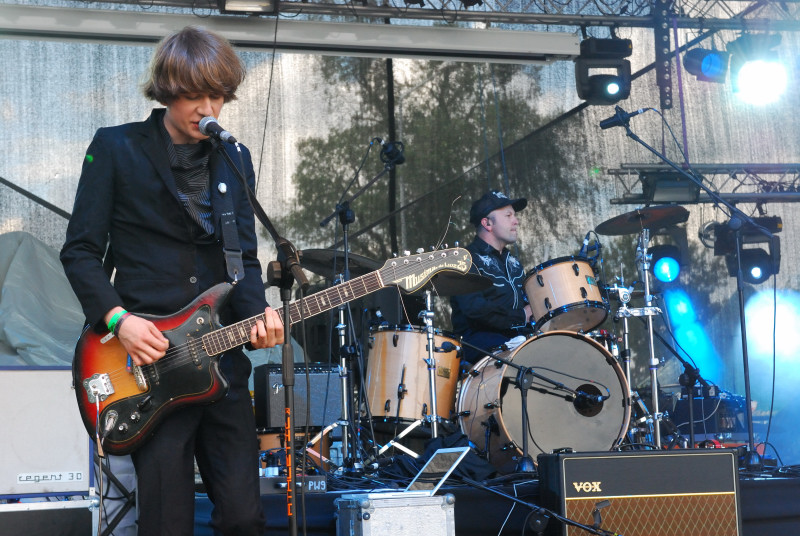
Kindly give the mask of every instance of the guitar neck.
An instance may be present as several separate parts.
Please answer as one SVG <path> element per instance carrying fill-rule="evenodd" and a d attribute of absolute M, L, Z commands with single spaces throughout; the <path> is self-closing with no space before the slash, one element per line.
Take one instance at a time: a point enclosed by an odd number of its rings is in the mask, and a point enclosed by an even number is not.
<path fill-rule="evenodd" d="M 377 270 L 376 271 L 340 284 L 293 302 L 289 306 L 290 325 L 294 325 L 304 318 L 309 318 L 376 291 L 384 287 Z M 216 355 L 237 347 L 249 342 L 251 330 L 258 320 L 265 321 L 265 315 L 263 313 L 217 330 L 203 336 L 203 344 L 210 355 Z M 282 322 L 286 322 L 284 318 L 283 309 L 277 309 Z"/>

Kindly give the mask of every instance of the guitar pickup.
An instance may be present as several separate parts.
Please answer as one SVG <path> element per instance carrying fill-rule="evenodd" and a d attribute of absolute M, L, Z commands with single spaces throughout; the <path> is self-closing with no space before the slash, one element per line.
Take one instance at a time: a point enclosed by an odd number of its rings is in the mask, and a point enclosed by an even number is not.
<path fill-rule="evenodd" d="M 133 365 L 132 369 L 135 381 L 140 391 L 146 391 L 148 388 L 147 379 L 146 379 L 141 366 Z"/>
<path fill-rule="evenodd" d="M 114 394 L 115 390 L 108 374 L 95 373 L 95 374 L 88 378 L 83 380 L 83 386 L 86 391 L 88 400 L 91 403 L 96 403 L 98 399 L 101 401 L 105 401 L 109 395 Z"/>

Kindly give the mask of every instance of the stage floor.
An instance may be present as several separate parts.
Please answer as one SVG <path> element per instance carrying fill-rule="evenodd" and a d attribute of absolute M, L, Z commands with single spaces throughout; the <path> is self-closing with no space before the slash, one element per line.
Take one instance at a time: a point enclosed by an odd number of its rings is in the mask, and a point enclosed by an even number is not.
<path fill-rule="evenodd" d="M 740 508 L 742 520 L 741 531 L 742 536 L 775 536 L 800 535 L 800 477 L 765 476 L 740 476 Z M 452 493 L 455 497 L 455 523 L 457 536 L 521 535 L 527 512 L 525 507 L 483 490 L 460 486 L 444 488 L 439 493 Z M 306 533 L 310 536 L 336 535 L 334 500 L 345 494 L 359 493 L 360 489 L 322 493 L 307 493 L 302 504 L 297 496 L 298 525 L 305 519 Z M 268 533 L 272 536 L 288 534 L 288 522 L 286 514 L 286 498 L 282 493 L 262 496 L 267 517 Z M 514 495 L 532 504 L 539 503 L 539 481 L 529 479 L 497 488 L 509 495 Z M 213 535 L 209 525 L 211 504 L 205 495 L 197 494 L 196 536 Z M 625 527 L 602 527 L 607 530 L 613 530 L 625 536 Z M 681 536 L 700 536 L 687 529 Z M 551 519 L 550 524 L 559 525 L 557 521 Z M 535 534 L 528 528 L 524 534 Z M 675 512 L 676 519 L 680 517 L 680 512 Z M 303 534 L 301 526 L 297 532 Z"/>

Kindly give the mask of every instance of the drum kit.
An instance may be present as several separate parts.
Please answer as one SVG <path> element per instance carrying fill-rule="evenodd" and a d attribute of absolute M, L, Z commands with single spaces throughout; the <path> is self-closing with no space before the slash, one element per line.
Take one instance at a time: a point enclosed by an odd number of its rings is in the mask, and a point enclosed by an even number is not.
<path fill-rule="evenodd" d="M 619 277 L 614 285 L 604 286 L 595 268 L 601 247 L 593 260 L 581 253 L 544 262 L 528 272 L 523 286 L 531 307 L 534 335 L 485 354 L 465 375 L 461 373 L 459 337 L 434 327 L 433 298 L 480 291 L 491 283 L 481 276 L 438 274 L 418 292 L 424 296 L 425 308 L 418 314 L 422 325 L 372 326 L 369 335 L 369 351 L 363 373 L 363 399 L 356 403 L 360 419 L 376 423 L 390 423 L 402 430 L 376 452 L 378 456 L 393 446 L 412 456 L 418 455 L 402 443 L 404 436 L 419 427 L 430 437 L 437 437 L 440 425 L 464 433 L 478 453 L 502 473 L 527 470 L 526 459 L 537 454 L 564 451 L 608 451 L 628 443 L 632 447 L 661 448 L 656 377 L 658 364 L 653 343 L 653 317 L 662 312 L 652 302 L 648 278 L 650 233 L 688 220 L 688 212 L 680 206 L 640 208 L 597 225 L 594 233 L 605 235 L 638 234 L 636 261 L 644 287 L 644 307 L 629 307 L 634 293 Z M 640 316 L 647 320 L 652 391 L 651 411 L 631 388 L 631 353 L 627 318 Z M 302 266 L 316 273 L 329 274 L 332 266 L 330 250 L 303 251 Z M 597 328 L 608 318 L 613 299 L 618 305 L 613 317 L 621 323 L 622 333 L 617 336 Z M 351 269 L 367 272 L 378 266 L 377 262 L 350 254 Z M 352 385 L 344 393 L 354 393 Z"/>

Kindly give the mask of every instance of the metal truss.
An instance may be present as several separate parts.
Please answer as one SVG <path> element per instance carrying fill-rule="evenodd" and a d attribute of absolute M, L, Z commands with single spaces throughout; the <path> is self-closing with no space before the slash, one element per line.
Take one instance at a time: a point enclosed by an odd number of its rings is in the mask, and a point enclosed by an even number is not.
<path fill-rule="evenodd" d="M 314 19 L 333 17 L 337 20 L 368 22 L 390 19 L 407 20 L 424 20 L 448 24 L 479 23 L 486 26 L 499 25 L 565 26 L 578 28 L 603 27 L 616 28 L 629 27 L 652 28 L 654 24 L 654 0 L 251 0 L 254 4 L 259 3 L 274 6 L 276 13 L 286 17 L 308 17 Z M 722 0 L 675 0 L 670 7 L 678 27 L 705 30 L 721 29 L 744 30 L 800 31 L 800 2 L 796 0 L 783 1 L 769 0 L 744 1 Z M 155 6 L 177 8 L 202 16 L 218 13 L 225 0 L 106 0 L 106 4 L 140 5 L 145 10 Z M 83 0 L 74 0 L 78 4 L 87 5 Z M 746 18 L 738 15 L 743 12 L 748 14 Z"/>
<path fill-rule="evenodd" d="M 725 200 L 733 204 L 742 203 L 760 204 L 771 203 L 800 202 L 800 164 L 732 163 L 734 164 L 693 164 L 692 169 L 696 175 L 701 177 L 707 187 L 716 192 Z M 667 165 L 639 164 L 623 164 L 617 169 L 609 169 L 604 172 L 613 177 L 622 196 L 610 200 L 610 204 L 621 205 L 626 204 L 641 205 L 652 204 L 652 200 L 645 192 L 643 185 L 643 177 L 660 173 L 677 176 L 677 172 Z M 696 201 L 681 201 L 680 204 L 707 203 L 715 203 L 708 195 L 701 191 Z"/>

